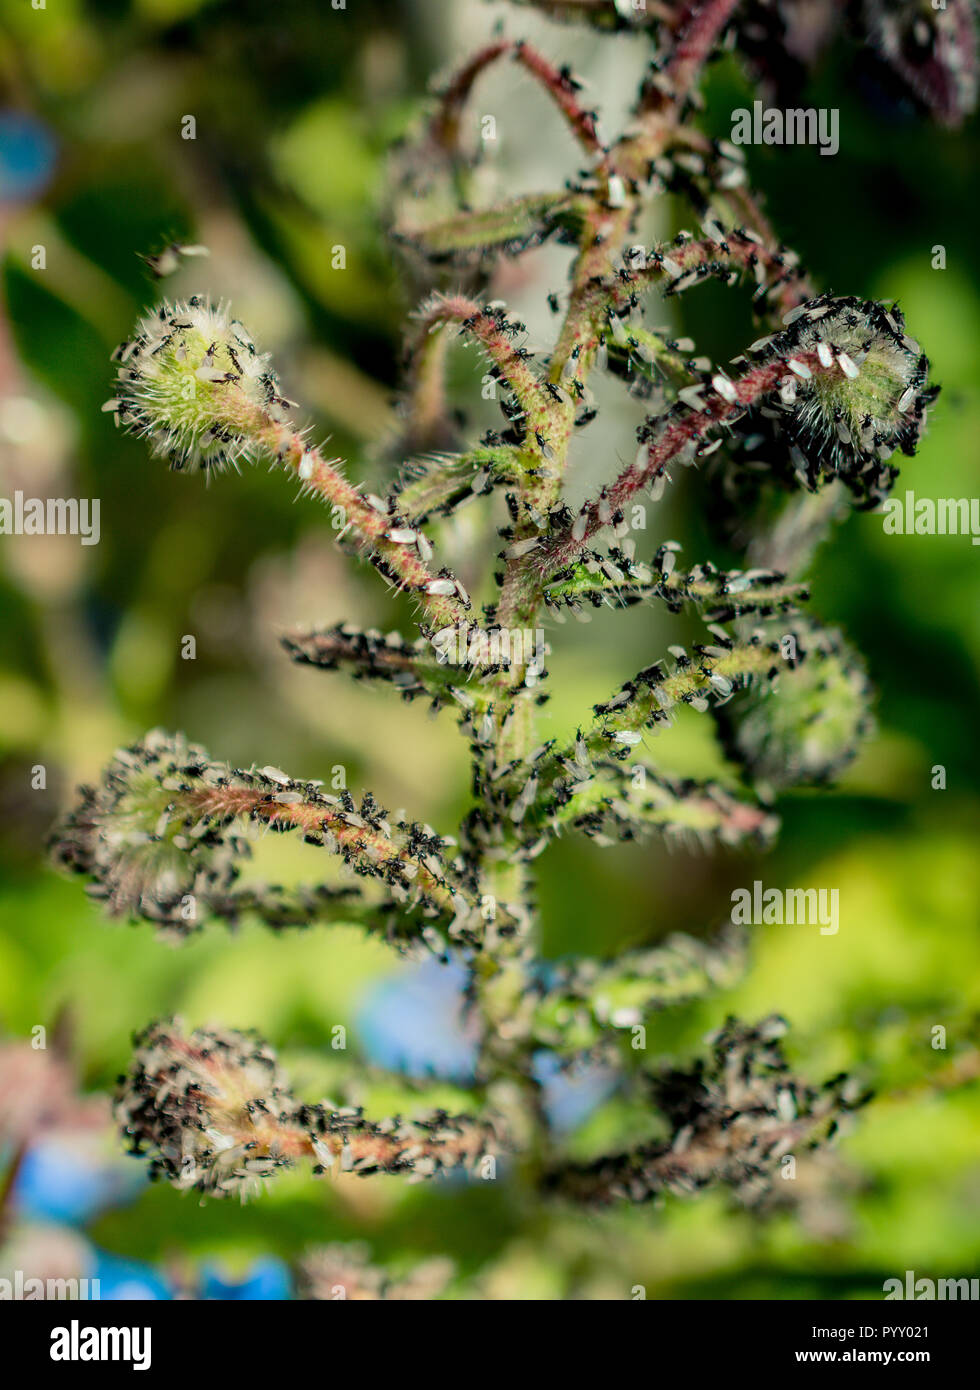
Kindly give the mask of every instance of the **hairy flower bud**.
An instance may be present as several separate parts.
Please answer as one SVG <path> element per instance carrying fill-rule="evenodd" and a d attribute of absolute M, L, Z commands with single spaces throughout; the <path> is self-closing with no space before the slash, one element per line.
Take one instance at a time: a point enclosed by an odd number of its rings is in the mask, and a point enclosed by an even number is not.
<path fill-rule="evenodd" d="M 194 296 L 183 302 L 165 303 L 138 323 L 134 337 L 116 349 L 118 395 L 104 406 L 127 431 L 147 438 L 156 454 L 167 457 L 175 470 L 217 469 L 254 453 L 256 431 L 267 419 L 282 419 L 284 406 L 268 355 L 259 355 L 243 324 L 230 317 L 225 304 L 212 305 L 206 297 Z"/>
<path fill-rule="evenodd" d="M 322 783 L 292 779 L 276 767 L 245 770 L 212 760 L 204 749 L 158 730 L 115 754 L 98 787 L 81 787 L 77 805 L 52 832 L 51 847 L 55 862 L 93 880 L 89 894 L 105 902 L 110 915 L 142 917 L 160 925 L 170 935 L 184 936 L 199 929 L 210 916 L 234 922 L 245 912 L 255 913 L 273 927 L 307 925 L 339 903 L 342 911 L 356 891 L 351 886 L 238 884 L 239 869 L 251 854 L 250 841 L 240 832 L 258 824 L 301 834 L 306 842 L 339 857 L 347 868 L 379 889 L 373 905 L 387 904 L 405 914 L 420 909 L 413 922 L 386 922 L 383 914 L 370 923 L 394 943 L 433 945 L 438 938 L 432 919 L 437 916 L 459 940 L 471 937 L 479 921 L 472 874 L 463 859 L 448 859 L 442 839 L 420 824 L 392 818 L 368 791 L 358 807 L 347 790 L 337 797 L 322 790 Z M 509 913 L 501 903 L 501 918 L 510 921 Z"/>
<path fill-rule="evenodd" d="M 870 711 L 872 691 L 863 662 L 837 629 L 824 629 L 801 622 L 797 636 L 806 658 L 781 676 L 777 688 L 753 688 L 738 702 L 719 708 L 716 713 L 730 755 L 744 766 L 753 780 L 771 790 L 797 785 L 828 782 L 850 762 L 873 726 Z"/>
<path fill-rule="evenodd" d="M 828 1142 L 839 1131 L 848 1114 L 869 1098 L 854 1078 L 839 1074 L 817 1089 L 791 1073 L 780 1043 L 788 1025 L 774 1014 L 752 1027 L 732 1018 L 706 1039 L 714 1055 L 690 1069 L 674 1069 L 650 1078 L 651 1099 L 669 1122 L 672 1137 L 668 1142 L 648 1144 L 587 1163 L 574 1163 L 555 1169 L 548 1179 L 555 1190 L 584 1202 L 606 1204 L 618 1200 L 646 1202 L 667 1191 L 690 1196 L 712 1183 L 725 1182 L 744 1206 L 759 1206 L 769 1199 L 781 1159 Z"/>
<path fill-rule="evenodd" d="M 929 363 L 916 341 L 906 334 L 901 310 L 869 301 L 823 295 L 788 313 L 784 330 L 756 345 L 756 354 L 763 361 L 785 359 L 789 374 L 780 393 L 768 401 L 762 414 L 772 423 L 778 451 L 784 455 L 786 439 L 790 445 L 790 460 L 798 479 L 813 490 L 822 482 L 838 476 L 866 505 L 873 505 L 888 493 L 898 470 L 887 462 L 896 451 L 914 455 L 924 427 L 927 409 L 938 393 L 938 388 L 927 386 Z M 840 367 L 839 371 L 811 372 L 798 358 L 815 357 L 825 368 Z"/>
<path fill-rule="evenodd" d="M 292 1122 L 297 1104 L 283 1083 L 275 1056 L 255 1035 L 229 1030 L 196 1030 L 185 1037 L 178 1021 L 171 1020 L 154 1023 L 136 1039 L 137 1049 L 129 1073 L 121 1079 L 115 1114 L 134 1155 L 149 1152 L 151 1177 L 164 1176 L 178 1186 L 218 1193 L 238 1192 L 244 1197 L 266 1176 L 312 1148 L 308 1136 Z"/>
<path fill-rule="evenodd" d="M 139 1038 L 129 1073 L 120 1078 L 116 1107 L 117 1120 L 135 1155 L 149 1154 L 152 1177 L 165 1177 L 176 1186 L 216 1195 L 236 1193 L 246 1198 L 266 1177 L 299 1159 L 311 1162 L 314 1175 L 335 1169 L 365 1177 L 385 1173 L 411 1173 L 419 1179 L 494 1163 L 498 1136 L 492 1123 L 438 1110 L 408 1121 L 394 1115 L 372 1122 L 356 1107 L 337 1109 L 326 1102 L 312 1105 L 299 1103 L 285 1085 L 274 1053 L 254 1034 L 224 1029 L 196 1030 L 186 1035 L 179 1020 L 166 1020 L 153 1024 Z"/>
<path fill-rule="evenodd" d="M 186 934 L 199 925 L 196 902 L 229 890 L 237 874 L 236 860 L 249 853 L 245 841 L 213 818 L 189 814 L 178 804 L 177 793 L 190 786 L 217 785 L 226 768 L 212 763 L 205 751 L 178 735 L 170 736 L 157 729 L 133 746 L 118 750 L 97 787 L 81 787 L 78 803 L 52 835 L 52 854 L 59 865 L 94 879 L 88 890 L 114 916 L 141 916 Z"/>

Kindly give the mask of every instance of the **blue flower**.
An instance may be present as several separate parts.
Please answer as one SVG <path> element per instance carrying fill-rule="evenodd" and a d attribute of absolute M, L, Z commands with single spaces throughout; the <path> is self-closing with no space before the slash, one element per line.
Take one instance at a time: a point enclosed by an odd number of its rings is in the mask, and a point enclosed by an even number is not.
<path fill-rule="evenodd" d="M 367 1054 L 373 1062 L 388 1069 L 415 1075 L 429 1074 L 464 1082 L 472 1077 L 476 1062 L 476 1041 L 472 1030 L 468 1030 L 463 1022 L 462 993 L 467 974 L 459 964 L 444 965 L 434 959 L 402 970 L 373 988 L 358 1012 L 357 1026 Z"/>
<path fill-rule="evenodd" d="M 291 1283 L 289 1271 L 286 1265 L 271 1256 L 254 1260 L 243 1280 L 236 1282 L 227 1278 L 215 1266 L 203 1265 L 201 1269 L 200 1298 L 230 1301 L 275 1301 L 288 1300 L 291 1296 Z"/>
<path fill-rule="evenodd" d="M 96 1249 L 91 1277 L 99 1281 L 99 1296 L 102 1301 L 166 1301 L 172 1299 L 173 1295 L 165 1280 L 150 1266 L 139 1261 L 121 1257 Z"/>
<path fill-rule="evenodd" d="M 0 202 L 11 202 L 37 196 L 44 190 L 53 174 L 56 152 L 54 139 L 46 127 L 27 113 L 9 110 L 0 112 Z"/>
<path fill-rule="evenodd" d="M 358 1015 L 358 1029 L 369 1058 L 380 1066 L 414 1075 L 428 1074 L 465 1083 L 472 1078 L 476 1066 L 477 1044 L 474 1030 L 464 1025 L 463 1000 L 466 972 L 460 964 L 443 965 L 435 959 L 407 968 L 375 987 L 362 1005 Z M 534 1072 L 544 1091 L 545 1108 L 552 1124 L 560 1131 L 571 1131 L 594 1110 L 612 1087 L 610 1072 L 594 1065 L 562 1070 L 554 1055 L 542 1051 L 535 1057 Z"/>
<path fill-rule="evenodd" d="M 102 1210 L 129 1200 L 143 1183 L 143 1175 L 123 1170 L 119 1164 L 108 1162 L 85 1144 L 74 1145 L 61 1136 L 58 1141 L 42 1142 L 32 1147 L 23 1160 L 14 1189 L 14 1201 L 19 1212 L 27 1218 L 81 1224 Z"/>

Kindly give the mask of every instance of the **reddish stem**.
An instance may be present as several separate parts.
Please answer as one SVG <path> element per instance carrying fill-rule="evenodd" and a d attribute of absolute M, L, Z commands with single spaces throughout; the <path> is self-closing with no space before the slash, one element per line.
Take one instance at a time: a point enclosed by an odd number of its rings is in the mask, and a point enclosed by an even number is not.
<path fill-rule="evenodd" d="M 430 122 L 430 132 L 434 141 L 448 151 L 456 153 L 458 149 L 460 118 L 464 106 L 478 77 L 513 45 L 510 41 L 501 41 L 484 47 L 476 53 L 455 73 L 439 96 L 439 105 Z"/>
<path fill-rule="evenodd" d="M 681 9 L 676 26 L 677 40 L 665 67 L 658 73 L 658 82 L 648 82 L 641 99 L 641 111 L 656 111 L 679 106 L 689 98 L 700 72 L 710 56 L 720 35 L 739 0 L 688 0 Z"/>
<path fill-rule="evenodd" d="M 522 40 L 515 45 L 514 58 L 543 85 L 563 115 L 576 138 L 586 153 L 599 154 L 603 148 L 598 136 L 595 112 L 582 107 L 575 94 L 575 87 L 572 81 L 539 52 Z"/>
<path fill-rule="evenodd" d="M 553 100 L 578 142 L 587 153 L 598 154 L 603 150 L 597 134 L 595 113 L 584 108 L 575 95 L 575 86 L 567 76 L 534 48 L 522 40 L 497 42 L 480 50 L 455 74 L 441 94 L 439 106 L 430 123 L 430 131 L 434 140 L 453 155 L 458 153 L 461 112 L 478 77 L 497 60 L 508 53 L 534 77 Z"/>
<path fill-rule="evenodd" d="M 595 534 L 609 524 L 613 516 L 621 512 L 633 497 L 663 473 L 685 448 L 702 440 L 704 436 L 771 393 L 782 379 L 791 374 L 783 359 L 752 368 L 729 384 L 735 399 L 727 400 L 713 388 L 704 409 L 673 418 L 650 442 L 646 450 L 597 498 L 581 508 L 576 533 L 571 526 L 533 562 L 543 575 L 562 569 L 572 562 Z M 791 359 L 813 374 L 843 373 L 836 362 L 825 368 L 815 353 L 800 352 Z"/>
<path fill-rule="evenodd" d="M 528 428 L 542 432 L 551 425 L 553 413 L 538 377 L 508 336 L 506 321 L 463 295 L 440 296 L 436 295 L 417 314 L 423 332 L 435 330 L 442 325 L 456 324 L 482 347 L 504 380 L 510 387 L 528 418 Z"/>
<path fill-rule="evenodd" d="M 13 1193 L 22 1167 L 28 1151 L 28 1145 L 26 1141 L 17 1146 L 11 1156 L 7 1170 L 0 1185 L 0 1242 L 4 1237 L 13 1221 Z"/>
<path fill-rule="evenodd" d="M 359 865 L 373 872 L 399 871 L 429 899 L 447 911 L 454 911 L 456 894 L 436 869 L 428 867 L 421 851 L 415 852 L 367 824 L 360 826 L 350 823 L 344 810 L 319 801 L 280 802 L 268 791 L 246 787 L 229 786 L 190 792 L 182 801 L 190 814 L 228 818 L 239 817 L 261 821 L 271 826 L 295 827 L 312 836 L 328 833 L 334 836 L 342 854 L 355 868 Z"/>
<path fill-rule="evenodd" d="M 283 466 L 292 469 L 306 488 L 337 510 L 341 536 L 350 533 L 366 551 L 366 559 L 397 589 L 414 595 L 423 612 L 423 628 L 432 631 L 468 623 L 469 602 L 446 572 L 435 575 L 420 553 L 418 528 L 410 527 L 402 519 L 372 505 L 359 488 L 348 481 L 338 469 L 339 459 L 328 459 L 290 424 L 276 421 L 256 407 L 248 424 L 253 437 Z M 415 539 L 391 539 L 406 531 Z"/>

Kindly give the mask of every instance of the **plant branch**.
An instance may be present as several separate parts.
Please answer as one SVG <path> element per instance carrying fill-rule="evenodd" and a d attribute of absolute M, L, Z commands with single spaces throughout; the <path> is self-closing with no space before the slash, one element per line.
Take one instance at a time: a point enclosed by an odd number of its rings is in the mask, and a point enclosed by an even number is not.
<path fill-rule="evenodd" d="M 796 374 L 807 379 L 824 374 L 845 378 L 845 371 L 835 358 L 827 367 L 816 352 L 800 352 L 787 361 L 778 360 L 753 367 L 734 380 L 718 374 L 711 377 L 707 400 L 699 410 L 681 404 L 647 426 L 644 439 L 633 463 L 595 499 L 585 504 L 574 521 L 531 560 L 541 575 L 551 574 L 571 563 L 595 534 L 622 519 L 624 509 L 635 496 L 666 472 L 672 462 L 694 463 L 697 448 L 712 432 L 736 420 L 747 409 L 758 404 Z"/>

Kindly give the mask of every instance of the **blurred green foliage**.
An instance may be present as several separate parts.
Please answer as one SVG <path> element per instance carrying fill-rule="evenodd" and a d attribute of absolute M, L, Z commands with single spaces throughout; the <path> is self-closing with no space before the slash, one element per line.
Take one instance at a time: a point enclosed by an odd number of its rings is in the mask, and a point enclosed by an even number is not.
<path fill-rule="evenodd" d="M 346 928 L 275 939 L 253 927 L 168 949 L 142 929 L 107 926 L 79 889 L 45 867 L 42 837 L 72 783 L 98 770 L 116 744 L 157 723 L 184 730 L 218 757 L 322 777 L 343 763 L 349 782 L 448 831 L 466 805 L 467 766 L 451 725 L 339 677 L 291 669 L 274 633 L 298 617 L 407 627 L 372 575 L 354 574 L 333 546 L 329 520 L 264 471 L 213 483 L 173 478 L 99 411 L 110 389 L 109 353 L 156 291 L 137 256 L 184 236 L 212 248 L 174 283 L 230 296 L 260 343 L 274 350 L 285 387 L 358 476 L 379 476 L 408 298 L 384 234 L 385 150 L 419 108 L 427 72 L 488 31 L 501 7 L 364 0 L 344 11 L 302 0 L 117 0 L 47 6 L 0 0 L 0 105 L 30 114 L 56 137 L 58 160 L 40 197 L 3 203 L 0 486 L 101 499 L 101 544 L 84 550 L 72 538 L 0 538 L 0 866 L 0 1026 L 17 1037 L 71 1006 L 86 1085 L 106 1088 L 128 1059 L 130 1033 L 161 1012 L 261 1027 L 312 1095 L 363 1071 L 354 1019 L 367 987 L 393 969 L 390 955 Z M 885 537 L 879 516 L 852 515 L 818 557 L 813 611 L 849 632 L 879 689 L 879 733 L 834 790 L 784 797 L 782 840 L 769 858 L 694 859 L 647 845 L 603 851 L 567 840 L 538 862 L 546 952 L 605 954 L 682 929 L 703 933 L 723 920 L 735 885 L 820 883 L 840 887 L 841 931 L 833 938 L 806 927 L 757 927 L 750 976 L 728 994 L 653 1021 L 650 1046 L 688 1057 L 725 1014 L 787 1013 L 794 1061 L 811 1078 L 856 1068 L 883 1093 L 842 1144 L 830 1187 L 845 1216 L 822 1226 L 787 1213 L 761 1223 L 729 1210 L 722 1195 L 596 1216 L 514 1206 L 503 1183 L 469 1188 L 283 1179 L 254 1206 L 196 1205 L 163 1189 L 101 1219 L 94 1235 L 108 1249 L 153 1258 L 172 1252 L 294 1255 L 312 1241 L 366 1236 L 380 1257 L 449 1252 L 464 1276 L 483 1268 L 490 1295 L 624 1297 L 638 1283 L 653 1297 L 875 1297 L 894 1274 L 968 1275 L 980 1265 L 980 1100 L 975 1087 L 949 1090 L 927 1079 L 976 1039 L 980 992 L 977 697 L 980 632 L 976 551 L 965 537 Z M 898 481 L 924 498 L 972 495 L 980 417 L 980 295 L 972 198 L 977 124 L 952 135 L 866 100 L 840 44 L 815 78 L 808 102 L 840 108 L 841 151 L 829 161 L 812 149 L 751 149 L 748 162 L 775 224 L 826 289 L 898 300 L 945 388 L 922 449 Z M 633 609 L 554 630 L 548 734 L 573 731 L 584 709 L 673 642 L 695 635 L 694 621 Z M 752 337 L 747 294 L 710 285 L 685 299 L 682 324 L 703 351 L 724 362 Z M 728 561 L 703 521 L 698 476 L 686 475 L 657 516 L 649 547 L 675 536 L 690 560 Z M 709 721 L 690 715 L 655 751 L 668 771 L 702 774 L 722 769 Z M 706 124 L 718 136 L 753 93 L 731 58 L 709 77 Z M 613 1096 L 570 1141 L 584 1151 L 643 1122 Z M 509 77 L 485 98 L 500 114 L 505 175 L 546 135 L 508 126 Z M 510 26 L 587 69 L 595 42 L 518 17 Z M 468 579 L 494 534 L 471 509 L 447 532 Z M 559 256 L 503 289 L 538 306 L 564 275 Z M 463 407 L 482 420 L 478 373 L 465 358 L 453 367 Z M 303 874 L 299 852 L 263 845 L 280 878 Z M 595 449 L 581 467 L 608 474 L 615 460 Z M 330 1028 L 348 1026 L 350 1051 L 330 1052 Z M 612 40 L 635 69 L 640 40 Z M 947 1027 L 948 1051 L 933 1052 L 930 1029 Z M 29 790 L 34 765 L 47 767 L 47 790 Z M 181 660 L 182 635 L 197 636 L 196 660 Z M 186 113 L 197 119 L 196 141 L 179 138 Z M 946 767 L 946 790 L 931 788 L 933 765 Z M 36 244 L 48 250 L 43 273 L 30 265 Z M 331 268 L 336 244 L 347 247 L 346 269 Z M 940 243 L 949 268 L 930 268 Z"/>

